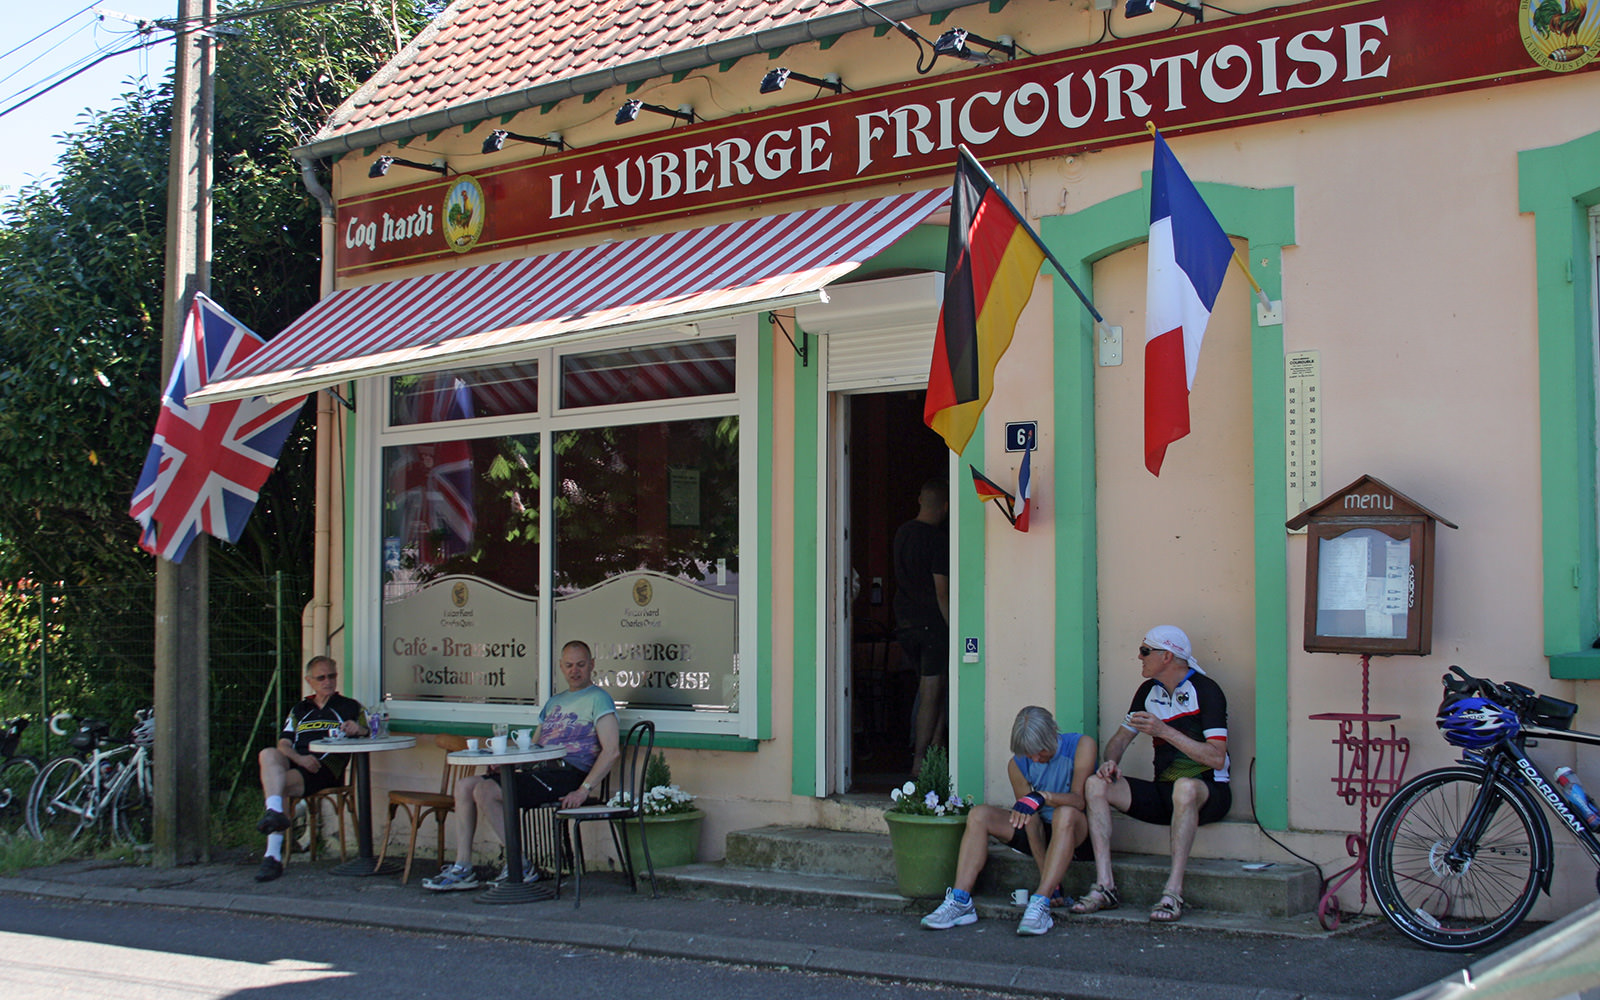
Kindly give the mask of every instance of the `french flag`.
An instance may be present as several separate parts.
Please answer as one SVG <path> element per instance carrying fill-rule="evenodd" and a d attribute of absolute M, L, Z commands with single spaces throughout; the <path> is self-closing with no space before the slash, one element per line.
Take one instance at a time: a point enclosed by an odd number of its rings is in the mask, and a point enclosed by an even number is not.
<path fill-rule="evenodd" d="M 1021 502 L 1021 507 L 1013 523 L 1014 529 L 1021 532 L 1029 531 L 1031 512 L 1031 456 L 1032 446 L 1025 451 L 1019 475 L 1018 498 Z"/>
<path fill-rule="evenodd" d="M 1145 352 L 1145 466 L 1158 477 L 1168 445 L 1190 434 L 1188 395 L 1193 384 L 1204 333 L 1233 252 L 1231 242 L 1158 132 L 1155 136 L 1151 198 L 1147 300 L 1147 338 Z"/>

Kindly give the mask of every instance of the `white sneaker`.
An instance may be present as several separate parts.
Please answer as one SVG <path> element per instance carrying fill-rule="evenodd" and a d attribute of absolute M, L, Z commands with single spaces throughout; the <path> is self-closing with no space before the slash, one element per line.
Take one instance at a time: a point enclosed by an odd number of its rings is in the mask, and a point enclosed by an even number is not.
<path fill-rule="evenodd" d="M 964 904 L 956 901 L 953 888 L 949 888 L 945 895 L 944 902 L 932 912 L 921 919 L 921 926 L 928 929 L 941 930 L 972 924 L 977 920 L 974 904 L 970 900 Z"/>
<path fill-rule="evenodd" d="M 528 884 L 537 881 L 542 877 L 533 862 L 529 861 L 524 863 L 524 876 L 523 881 Z M 496 884 L 506 883 L 509 876 L 509 866 L 503 864 L 497 876 L 493 881 Z"/>
<path fill-rule="evenodd" d="M 424 888 L 431 891 L 457 891 L 475 889 L 480 884 L 473 869 L 452 864 L 434 877 L 422 880 Z"/>
<path fill-rule="evenodd" d="M 1053 919 L 1050 914 L 1050 899 L 1036 894 L 1031 896 L 1023 915 L 1017 927 L 1017 935 L 1043 935 L 1053 927 Z"/>

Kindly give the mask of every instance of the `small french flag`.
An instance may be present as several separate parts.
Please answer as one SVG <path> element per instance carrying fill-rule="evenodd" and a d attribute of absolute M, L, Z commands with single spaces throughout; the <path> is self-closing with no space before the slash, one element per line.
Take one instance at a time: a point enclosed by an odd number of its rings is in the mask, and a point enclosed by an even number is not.
<path fill-rule="evenodd" d="M 1028 532 L 1031 510 L 1031 446 L 1024 454 L 1019 476 L 1018 498 L 1022 504 L 1013 522 L 1013 526 L 1017 531 Z"/>
<path fill-rule="evenodd" d="M 1155 134 L 1152 180 L 1147 297 L 1147 338 L 1145 350 L 1145 465 L 1157 477 L 1168 446 L 1190 433 L 1188 395 L 1194 381 L 1202 340 L 1233 252 L 1232 243 L 1159 133 Z"/>

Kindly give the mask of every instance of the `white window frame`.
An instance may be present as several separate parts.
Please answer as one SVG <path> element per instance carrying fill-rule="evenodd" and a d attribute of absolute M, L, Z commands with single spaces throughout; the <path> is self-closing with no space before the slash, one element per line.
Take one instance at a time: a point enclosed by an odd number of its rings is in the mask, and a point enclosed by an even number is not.
<path fill-rule="evenodd" d="M 629 710 L 628 718 L 654 720 L 659 732 L 756 738 L 762 680 L 755 655 L 758 621 L 760 562 L 767 547 L 757 533 L 758 420 L 760 399 L 757 315 L 753 313 L 694 324 L 672 325 L 641 333 L 572 341 L 520 354 L 506 361 L 538 362 L 538 412 L 436 423 L 389 426 L 389 375 L 363 379 L 357 384 L 356 437 L 351 473 L 349 530 L 351 598 L 346 611 L 355 686 L 369 705 L 381 698 L 381 550 L 382 455 L 384 448 L 450 437 L 477 438 L 537 433 L 539 440 L 541 537 L 538 598 L 539 684 L 542 703 L 556 682 L 551 630 L 553 619 L 553 503 L 548 489 L 553 467 L 551 434 L 564 430 L 736 415 L 740 422 L 739 451 L 739 708 L 726 714 L 665 710 Z M 562 358 L 572 355 L 729 336 L 736 340 L 735 393 L 656 402 L 583 407 L 555 413 Z M 461 724 L 524 723 L 540 706 L 395 700 L 386 706 L 396 719 Z M 478 361 L 449 366 L 466 368 L 495 363 Z"/>

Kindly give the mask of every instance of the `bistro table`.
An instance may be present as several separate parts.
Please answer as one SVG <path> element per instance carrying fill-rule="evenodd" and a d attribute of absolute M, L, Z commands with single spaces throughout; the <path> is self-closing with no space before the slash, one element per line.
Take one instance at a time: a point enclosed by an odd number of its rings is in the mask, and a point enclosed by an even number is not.
<path fill-rule="evenodd" d="M 372 820 L 369 757 L 372 753 L 412 748 L 417 743 L 413 736 L 385 736 L 377 738 L 358 738 L 322 739 L 311 742 L 307 748 L 313 752 L 350 754 L 355 755 L 357 811 L 358 857 L 333 868 L 333 874 L 352 876 L 389 875 L 398 874 L 404 866 L 398 861 L 388 860 L 379 868 L 372 846 Z"/>
<path fill-rule="evenodd" d="M 554 898 L 555 890 L 549 883 L 525 881 L 523 875 L 523 858 L 520 816 L 515 779 L 500 781 L 503 799 L 504 825 L 503 835 L 507 872 L 505 881 L 493 884 L 476 899 L 483 903 L 518 903 Z M 513 745 L 499 752 L 488 749 L 454 751 L 447 755 L 447 762 L 458 765 L 499 765 L 505 768 L 504 774 L 518 764 L 561 760 L 566 754 L 565 748 L 537 745 L 524 749 Z"/>

